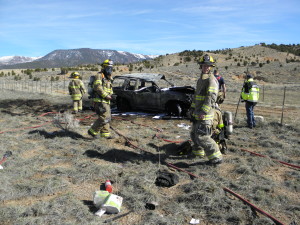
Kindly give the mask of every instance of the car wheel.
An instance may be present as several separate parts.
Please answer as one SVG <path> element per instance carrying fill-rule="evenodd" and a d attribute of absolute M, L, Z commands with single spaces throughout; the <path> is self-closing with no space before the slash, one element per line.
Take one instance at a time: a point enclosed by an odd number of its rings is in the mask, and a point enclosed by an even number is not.
<path fill-rule="evenodd" d="M 124 98 L 117 98 L 117 109 L 122 112 L 130 111 L 131 109 L 129 101 Z"/>
<path fill-rule="evenodd" d="M 181 105 L 178 103 L 170 103 L 168 106 L 168 114 L 172 116 L 182 116 L 182 112 L 183 112 Z"/>

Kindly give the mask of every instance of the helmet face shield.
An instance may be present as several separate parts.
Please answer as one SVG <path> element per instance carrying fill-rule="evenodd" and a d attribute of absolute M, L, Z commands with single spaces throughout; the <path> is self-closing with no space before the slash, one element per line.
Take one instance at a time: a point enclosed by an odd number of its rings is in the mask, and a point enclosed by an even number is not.
<path fill-rule="evenodd" d="M 198 63 L 201 65 L 199 66 L 203 65 L 207 65 L 213 67 L 215 67 L 215 62 L 213 58 L 213 57 L 210 56 L 206 54 L 207 55 L 202 56 L 199 61 Z"/>
<path fill-rule="evenodd" d="M 106 66 L 103 71 L 104 75 L 107 76 L 111 76 L 113 71 L 113 70 L 112 66 Z"/>

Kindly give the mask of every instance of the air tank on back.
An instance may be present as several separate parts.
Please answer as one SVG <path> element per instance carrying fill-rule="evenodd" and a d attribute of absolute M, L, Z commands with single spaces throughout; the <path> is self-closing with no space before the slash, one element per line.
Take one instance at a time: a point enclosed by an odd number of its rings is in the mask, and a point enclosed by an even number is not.
<path fill-rule="evenodd" d="M 224 114 L 224 122 L 226 129 L 226 135 L 231 135 L 233 132 L 233 120 L 232 113 L 229 111 L 225 111 Z"/>

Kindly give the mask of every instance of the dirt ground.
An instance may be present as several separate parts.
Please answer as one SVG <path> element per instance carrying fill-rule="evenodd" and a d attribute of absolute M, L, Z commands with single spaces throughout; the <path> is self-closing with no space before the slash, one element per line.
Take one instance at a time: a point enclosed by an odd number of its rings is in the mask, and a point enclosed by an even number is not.
<path fill-rule="evenodd" d="M 1 156 L 8 150 L 13 154 L 2 164 L 4 169 L 0 170 L 2 181 L 1 190 L 0 224 L 97 224 L 101 223 L 116 224 L 189 224 L 192 218 L 199 219 L 201 224 L 275 224 L 272 220 L 252 209 L 237 198 L 224 190 L 228 188 L 285 224 L 299 223 L 300 214 L 299 201 L 300 182 L 299 169 L 277 162 L 282 161 L 299 167 L 300 163 L 300 135 L 299 124 L 283 124 L 272 121 L 269 112 L 281 114 L 281 109 L 263 108 L 258 107 L 255 112 L 268 118 L 253 130 L 246 128 L 244 105 L 240 105 L 239 112 L 234 125 L 234 132 L 227 141 L 228 150 L 224 158 L 224 163 L 215 167 L 206 164 L 206 159 L 191 158 L 186 155 L 178 155 L 177 151 L 181 141 L 188 141 L 191 123 L 185 119 L 175 119 L 171 120 L 155 119 L 149 114 L 129 115 L 113 114 L 112 126 L 115 139 L 109 140 L 104 139 L 92 140 L 87 134 L 87 130 L 96 118 L 93 112 L 88 110 L 76 115 L 72 122 L 77 121 L 78 126 L 64 129 L 69 121 L 61 119 L 66 115 L 70 116 L 70 97 L 27 94 L 6 91 L 1 94 L 0 104 L 1 116 L 0 122 Z M 114 193 L 123 197 L 121 212 L 116 215 L 105 214 L 101 218 L 94 216 L 96 210 L 92 203 L 94 191 L 101 189 L 106 179 L 110 179 L 113 183 Z M 178 175 L 179 181 L 176 185 L 168 188 L 156 186 L 155 182 L 158 170 L 166 170 Z M 224 102 L 221 109 L 235 112 L 236 105 Z M 300 112 L 295 109 L 285 112 L 292 118 Z M 156 202 L 157 206 L 153 211 L 145 206 L 150 202 Z M 167 165 L 171 164 L 187 172 L 176 170 Z M 244 150 L 261 154 L 267 157 L 259 157 Z M 58 118 L 60 118 L 60 126 L 55 125 Z"/>

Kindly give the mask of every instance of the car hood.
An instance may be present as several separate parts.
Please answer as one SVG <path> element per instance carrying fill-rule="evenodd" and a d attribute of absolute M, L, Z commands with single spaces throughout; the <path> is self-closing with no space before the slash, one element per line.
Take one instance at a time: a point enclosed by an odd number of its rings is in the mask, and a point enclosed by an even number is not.
<path fill-rule="evenodd" d="M 195 90 L 195 88 L 191 86 L 176 86 L 174 87 L 164 88 L 160 90 L 165 91 L 171 91 L 182 92 L 187 93 L 194 94 Z"/>

